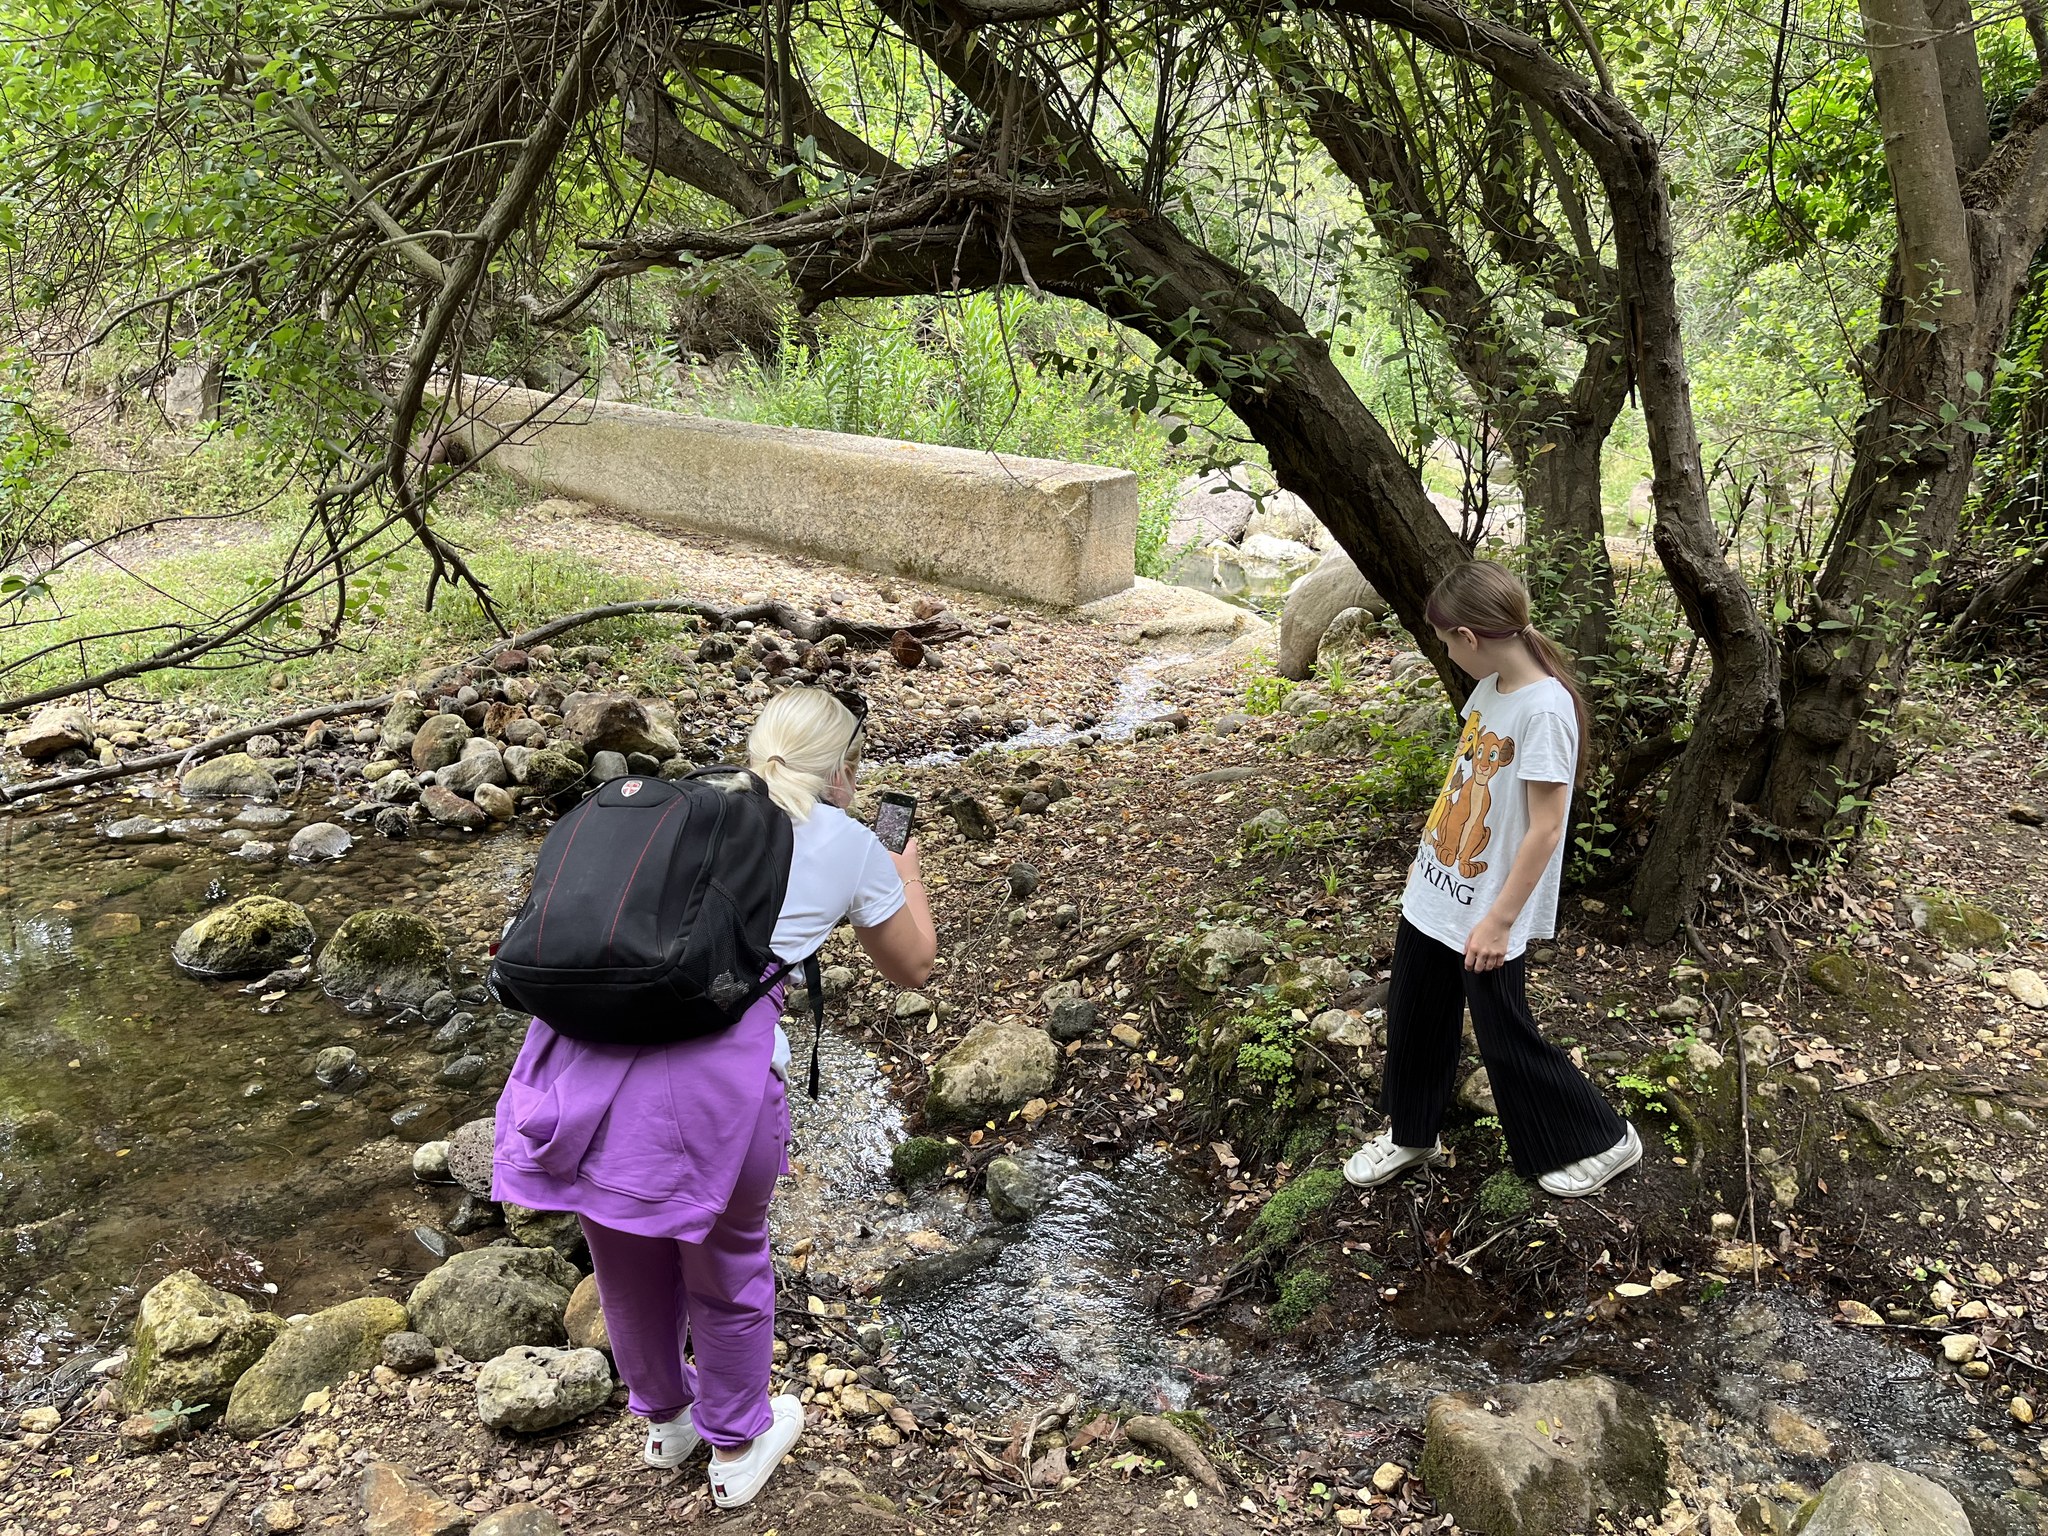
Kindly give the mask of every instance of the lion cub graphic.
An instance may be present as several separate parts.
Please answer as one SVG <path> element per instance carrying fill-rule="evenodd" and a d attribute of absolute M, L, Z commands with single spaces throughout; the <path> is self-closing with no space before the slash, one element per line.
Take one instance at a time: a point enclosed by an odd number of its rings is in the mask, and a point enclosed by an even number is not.
<path fill-rule="evenodd" d="M 1473 879 L 1490 867 L 1478 858 L 1491 841 L 1491 830 L 1486 824 L 1491 805 L 1490 780 L 1499 769 L 1514 760 L 1514 741 L 1486 730 L 1478 735 L 1471 748 L 1471 773 L 1443 805 L 1441 818 L 1432 817 L 1431 845 L 1438 862 L 1448 866 L 1454 864 L 1462 878 Z"/>

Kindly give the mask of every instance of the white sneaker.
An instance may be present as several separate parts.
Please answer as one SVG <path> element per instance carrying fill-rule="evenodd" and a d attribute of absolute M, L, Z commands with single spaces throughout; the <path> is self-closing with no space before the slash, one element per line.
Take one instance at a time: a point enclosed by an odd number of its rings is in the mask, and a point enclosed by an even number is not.
<path fill-rule="evenodd" d="M 1643 1145 L 1634 1126 L 1627 1123 L 1622 1141 L 1607 1150 L 1539 1176 L 1537 1183 L 1547 1193 L 1562 1198 L 1580 1198 L 1596 1192 L 1622 1173 L 1639 1163 L 1643 1154 Z"/>
<path fill-rule="evenodd" d="M 710 1481 L 714 1503 L 721 1508 L 737 1508 L 752 1502 L 799 1437 L 805 1421 L 800 1398 L 790 1393 L 771 1398 L 772 1425 L 753 1441 L 745 1453 L 731 1459 L 711 1458 Z"/>
<path fill-rule="evenodd" d="M 686 1407 L 682 1414 L 670 1420 L 649 1423 L 646 1445 L 643 1450 L 643 1461 L 653 1467 L 668 1469 L 678 1466 L 696 1453 L 704 1443 L 694 1426 L 691 1410 Z"/>
<path fill-rule="evenodd" d="M 1389 1130 L 1382 1132 L 1355 1152 L 1343 1167 L 1344 1178 L 1352 1185 L 1363 1188 L 1376 1187 L 1413 1168 L 1436 1165 L 1445 1160 L 1445 1153 L 1440 1142 L 1426 1148 L 1397 1147 Z"/>

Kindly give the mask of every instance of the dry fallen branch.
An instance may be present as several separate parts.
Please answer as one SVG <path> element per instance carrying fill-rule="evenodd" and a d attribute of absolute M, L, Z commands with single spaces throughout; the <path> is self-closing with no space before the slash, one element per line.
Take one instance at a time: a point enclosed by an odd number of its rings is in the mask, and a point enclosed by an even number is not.
<path fill-rule="evenodd" d="M 505 650 L 524 650 L 567 632 L 609 618 L 665 613 L 695 614 L 717 629 L 729 629 L 744 621 L 771 624 L 811 643 L 836 635 L 870 648 L 886 645 L 895 634 L 908 631 L 929 645 L 964 636 L 963 628 L 934 619 L 903 627 L 805 615 L 781 602 L 726 608 L 698 599 L 677 597 L 610 604 L 575 613 L 497 642 L 462 665 L 476 665 Z M 58 790 L 85 787 L 208 758 L 259 736 L 388 708 L 396 694 L 386 694 L 312 708 L 221 734 L 184 749 L 153 754 L 23 784 L 0 787 L 0 804 L 9 804 Z"/>
<path fill-rule="evenodd" d="M 1213 1493 L 1220 1495 L 1225 1491 L 1221 1478 L 1211 1461 L 1188 1434 L 1164 1418 L 1138 1415 L 1123 1425 L 1125 1437 L 1134 1443 L 1159 1452 L 1176 1462 L 1196 1481 Z"/>

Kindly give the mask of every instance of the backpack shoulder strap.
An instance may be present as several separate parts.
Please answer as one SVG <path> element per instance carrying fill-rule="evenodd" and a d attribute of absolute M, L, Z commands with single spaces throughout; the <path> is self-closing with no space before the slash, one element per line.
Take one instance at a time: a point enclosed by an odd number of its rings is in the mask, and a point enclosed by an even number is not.
<path fill-rule="evenodd" d="M 814 1018 L 814 1034 L 808 1082 L 808 1094 L 815 1101 L 820 1095 L 820 1052 L 825 1013 L 822 977 L 817 954 L 815 952 L 803 961 L 804 974 Z"/>

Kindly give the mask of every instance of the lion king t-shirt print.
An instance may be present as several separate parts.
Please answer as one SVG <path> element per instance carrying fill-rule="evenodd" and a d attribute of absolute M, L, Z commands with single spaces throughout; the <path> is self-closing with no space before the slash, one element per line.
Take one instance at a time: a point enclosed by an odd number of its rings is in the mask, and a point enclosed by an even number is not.
<path fill-rule="evenodd" d="M 1527 781 L 1560 782 L 1570 786 L 1575 776 L 1578 736 L 1573 701 L 1562 683 L 1547 677 L 1507 693 L 1499 692 L 1495 675 L 1480 680 L 1462 711 L 1463 725 L 1451 766 L 1430 812 L 1404 891 L 1402 910 L 1409 922 L 1428 936 L 1459 951 L 1502 887 L 1528 828 Z M 1509 933 L 1508 958 L 1521 954 L 1529 940 L 1553 935 L 1564 848 L 1562 840 Z"/>

